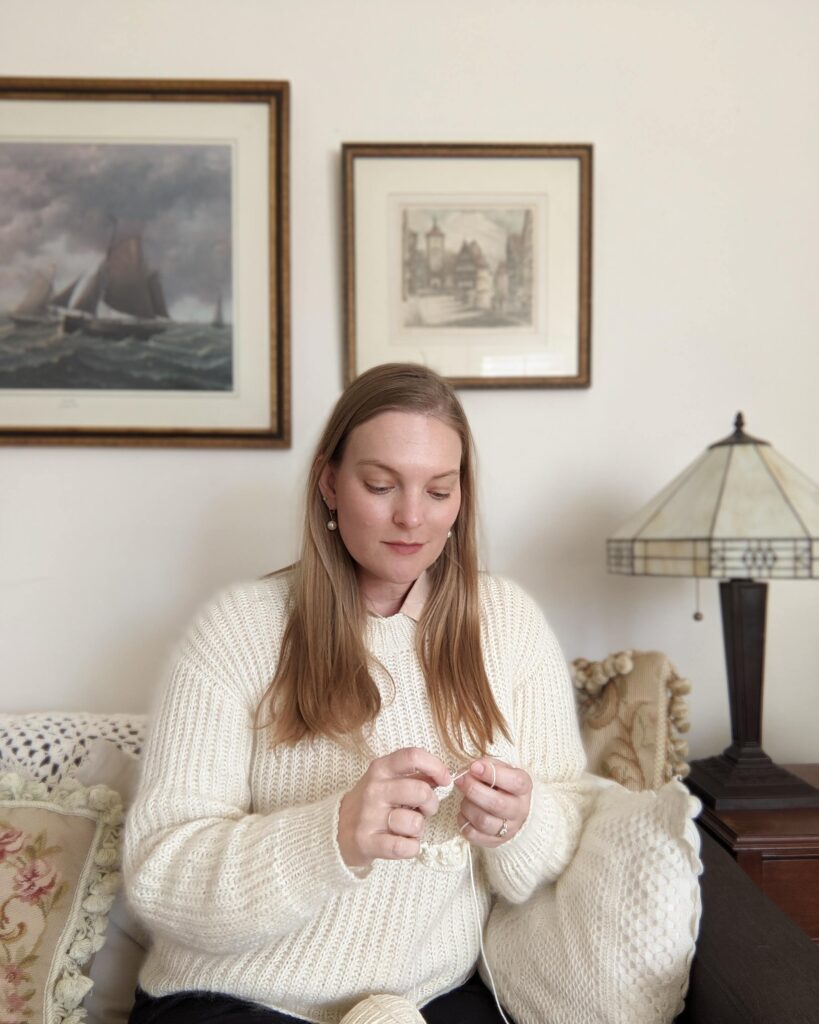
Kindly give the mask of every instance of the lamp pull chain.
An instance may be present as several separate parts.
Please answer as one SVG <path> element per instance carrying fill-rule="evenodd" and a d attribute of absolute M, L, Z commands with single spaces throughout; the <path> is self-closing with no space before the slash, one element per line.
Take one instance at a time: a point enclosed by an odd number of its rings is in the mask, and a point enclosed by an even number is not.
<path fill-rule="evenodd" d="M 698 577 L 695 577 L 695 607 L 696 609 L 693 615 L 693 619 L 698 622 L 702 621 L 704 617 L 700 609 L 700 581 Z"/>

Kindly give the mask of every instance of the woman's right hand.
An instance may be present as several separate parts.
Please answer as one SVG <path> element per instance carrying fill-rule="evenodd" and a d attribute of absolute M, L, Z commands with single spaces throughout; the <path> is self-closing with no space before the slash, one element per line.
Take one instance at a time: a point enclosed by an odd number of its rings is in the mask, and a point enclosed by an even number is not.
<path fill-rule="evenodd" d="M 439 803 L 433 788 L 450 784 L 450 772 L 441 760 L 423 748 L 404 748 L 374 760 L 353 788 L 342 798 L 339 814 L 338 843 L 343 860 L 348 867 L 367 867 L 376 859 L 409 859 L 417 856 L 427 819 L 437 813 Z"/>

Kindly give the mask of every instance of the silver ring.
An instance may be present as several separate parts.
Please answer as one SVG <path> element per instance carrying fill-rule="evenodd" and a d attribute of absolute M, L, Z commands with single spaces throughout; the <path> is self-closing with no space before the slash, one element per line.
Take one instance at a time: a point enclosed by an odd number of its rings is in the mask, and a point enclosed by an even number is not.
<path fill-rule="evenodd" d="M 497 833 L 496 832 L 496 837 L 504 837 L 508 832 L 508 823 L 507 819 L 503 819 L 501 827 Z"/>

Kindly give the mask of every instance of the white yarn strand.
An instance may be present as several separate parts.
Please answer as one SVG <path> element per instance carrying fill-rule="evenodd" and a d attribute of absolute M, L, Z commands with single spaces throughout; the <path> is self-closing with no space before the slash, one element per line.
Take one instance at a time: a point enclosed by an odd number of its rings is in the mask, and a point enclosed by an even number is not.
<path fill-rule="evenodd" d="M 497 992 L 493 976 L 486 955 L 483 940 L 483 926 L 481 920 L 478 896 L 474 876 L 471 847 L 467 844 L 467 852 L 473 900 L 478 931 L 480 954 L 490 980 L 493 995 L 499 1013 L 505 1024 L 511 1024 L 506 1016 L 501 1005 Z"/>
<path fill-rule="evenodd" d="M 449 783 L 443 786 L 435 787 L 434 792 L 439 801 L 446 799 L 453 791 L 456 781 L 468 773 L 469 769 L 469 765 L 456 774 L 452 775 Z"/>
<path fill-rule="evenodd" d="M 483 940 L 483 927 L 481 919 L 479 900 L 474 875 L 471 846 L 466 840 L 467 858 L 469 869 L 472 900 L 478 932 L 480 954 L 491 984 L 493 996 L 500 1015 L 505 1024 L 510 1024 L 502 1008 L 497 992 L 493 976 L 486 955 Z M 435 793 L 439 800 L 443 800 L 450 795 L 453 790 L 455 782 L 469 772 L 471 766 L 467 766 L 452 776 L 449 784 L 435 788 Z M 490 788 L 494 789 L 496 785 L 497 775 L 494 763 L 489 761 L 492 772 L 492 782 Z M 468 825 L 467 821 L 461 828 L 461 832 Z"/>

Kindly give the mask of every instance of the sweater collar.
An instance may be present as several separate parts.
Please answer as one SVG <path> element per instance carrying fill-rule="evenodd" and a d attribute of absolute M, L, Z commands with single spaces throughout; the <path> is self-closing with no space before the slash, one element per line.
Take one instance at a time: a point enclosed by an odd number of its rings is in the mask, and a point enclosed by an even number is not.
<path fill-rule="evenodd" d="M 419 621 L 430 592 L 430 583 L 426 569 L 416 580 L 406 595 L 399 612 L 416 622 Z"/>
<path fill-rule="evenodd" d="M 395 614 L 403 615 L 417 623 L 420 619 L 427 599 L 430 592 L 430 583 L 426 569 L 415 581 L 405 596 L 401 606 Z M 370 611 L 370 615 L 378 619 L 393 618 L 382 616 Z"/>

